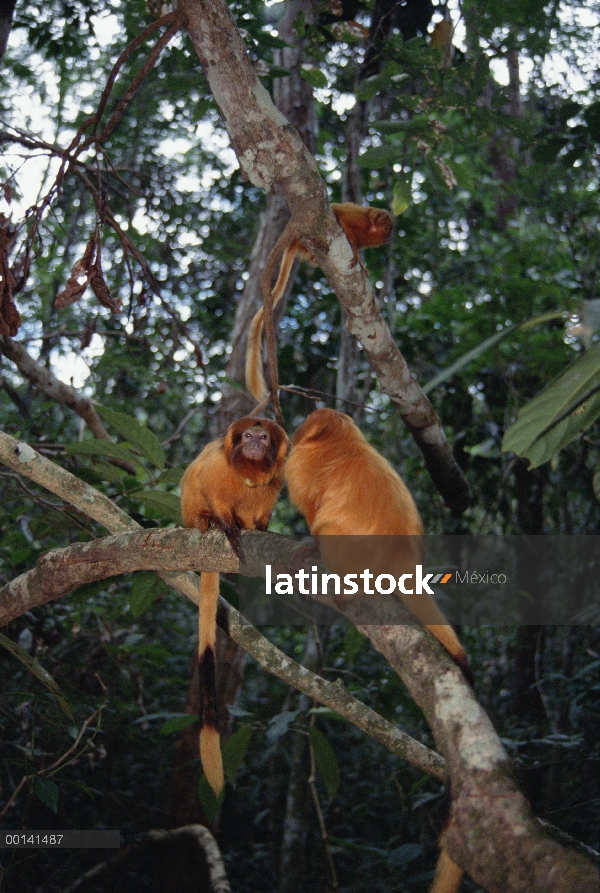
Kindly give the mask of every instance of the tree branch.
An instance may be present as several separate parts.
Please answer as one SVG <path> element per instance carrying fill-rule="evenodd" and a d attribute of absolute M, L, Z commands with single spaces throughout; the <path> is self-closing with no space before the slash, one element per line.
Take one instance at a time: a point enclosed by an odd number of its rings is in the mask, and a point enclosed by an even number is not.
<path fill-rule="evenodd" d="M 359 339 L 384 391 L 396 405 L 421 451 L 430 474 L 447 505 L 457 511 L 463 511 L 469 503 L 468 485 L 454 458 L 433 408 L 413 378 L 384 321 L 368 278 L 359 265 L 353 265 L 352 251 L 329 206 L 325 186 L 314 160 L 295 131 L 273 104 L 269 95 L 257 78 L 225 0 L 181 0 L 179 10 L 223 118 L 244 177 L 269 193 L 276 185 L 282 188 L 291 212 L 294 228 L 313 254 L 348 314 L 348 329 Z"/>
<path fill-rule="evenodd" d="M 70 408 L 85 421 L 96 438 L 110 440 L 110 436 L 101 421 L 92 403 L 88 398 L 84 397 L 74 388 L 58 380 L 49 370 L 34 360 L 21 343 L 7 336 L 0 336 L 0 349 L 17 367 L 27 380 L 52 399 Z"/>
<path fill-rule="evenodd" d="M 417 704 L 421 707 L 447 763 L 453 795 L 452 819 L 444 835 L 444 845 L 454 859 L 491 893 L 508 893 L 527 889 L 529 893 L 590 893 L 597 890 L 598 869 L 586 856 L 567 848 L 543 833 L 512 778 L 508 757 L 489 720 L 458 668 L 435 639 L 419 626 L 383 625 L 363 627 L 363 631 L 399 674 Z M 238 644 L 277 677 L 344 716 L 391 750 L 433 775 L 441 778 L 439 756 L 411 739 L 351 697 L 339 682 L 333 684 L 314 675 L 279 651 L 226 602 L 220 598 L 221 624 Z M 102 494 L 8 435 L 0 432 L 0 461 L 70 501 L 77 508 L 109 529 L 139 530 L 139 526 Z M 79 556 L 71 566 L 77 576 L 88 555 L 97 556 L 96 575 L 101 567 L 115 567 L 115 541 L 110 538 L 60 551 Z M 196 531 L 144 531 L 126 542 L 144 544 L 149 556 L 143 567 L 151 567 L 155 543 L 196 543 L 193 553 L 199 548 Z M 161 571 L 161 576 L 180 593 L 198 604 L 198 578 L 190 573 Z M 232 554 L 226 541 L 213 532 L 204 538 L 211 541 L 211 561 L 219 554 L 225 555 L 224 570 Z M 23 591 L 19 578 L 4 589 L 31 593 L 36 567 Z M 37 574 L 39 603 L 43 603 L 48 576 Z M 61 562 L 51 554 L 39 560 L 57 568 Z M 271 534 L 244 532 L 248 542 Z M 4 617 L 16 616 L 9 599 Z M 351 601 L 344 612 L 352 621 L 354 606 Z M 13 595 L 19 602 L 18 613 L 24 603 L 24 596 Z M 103 559 L 102 548 L 110 543 Z"/>
<path fill-rule="evenodd" d="M 332 683 L 312 673 L 276 648 L 221 597 L 219 603 L 219 623 L 232 639 L 264 668 L 287 684 L 333 710 L 392 752 L 429 774 L 441 779 L 445 777 L 444 763 L 441 757 L 397 728 L 349 694 L 339 680 Z M 216 531 L 203 535 L 191 530 L 145 531 L 102 494 L 42 456 L 25 444 L 0 431 L 0 461 L 63 498 L 109 530 L 135 531 L 133 542 L 147 545 L 143 569 L 152 569 L 152 555 L 156 543 L 181 542 L 191 560 L 187 566 L 197 566 L 197 554 L 202 548 L 213 563 L 205 569 L 238 571 L 238 561 L 224 536 Z M 102 562 L 99 558 L 95 568 L 96 580 L 99 568 L 115 567 L 113 552 L 118 552 L 125 561 L 129 560 L 121 548 L 115 549 L 115 537 L 78 545 L 75 553 L 68 549 L 42 556 L 37 567 L 14 580 L 0 591 L 0 623 L 6 623 L 20 614 L 61 594 L 59 576 L 69 568 L 69 553 L 78 557 L 71 562 L 69 571 L 77 581 L 85 575 L 86 555 L 100 555 L 102 544 L 111 543 Z M 159 576 L 179 593 L 198 605 L 199 581 L 197 576 L 188 572 L 160 570 Z M 38 570 L 42 565 L 53 570 L 52 581 L 56 595 L 47 598 L 46 587 L 50 585 L 50 578 Z M 243 531 L 244 539 L 276 535 Z M 168 559 L 166 548 L 162 554 Z M 189 546 L 190 537 L 194 547 Z"/>

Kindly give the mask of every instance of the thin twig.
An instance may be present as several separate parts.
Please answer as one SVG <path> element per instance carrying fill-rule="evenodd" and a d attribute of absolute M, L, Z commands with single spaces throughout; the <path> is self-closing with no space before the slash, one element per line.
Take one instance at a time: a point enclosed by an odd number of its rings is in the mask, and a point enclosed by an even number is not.
<path fill-rule="evenodd" d="M 336 892 L 339 888 L 335 866 L 329 842 L 327 830 L 316 787 L 316 767 L 314 751 L 310 736 L 308 736 L 310 763 L 310 773 L 308 779 L 308 783 L 315 808 L 320 829 L 321 837 L 330 872 L 332 889 Z M 311 718 L 311 725 L 314 725 L 314 714 Z"/>

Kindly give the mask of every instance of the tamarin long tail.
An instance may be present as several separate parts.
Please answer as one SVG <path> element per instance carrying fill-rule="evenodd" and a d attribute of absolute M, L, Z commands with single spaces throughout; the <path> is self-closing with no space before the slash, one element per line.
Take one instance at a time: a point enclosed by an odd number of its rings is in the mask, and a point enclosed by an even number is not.
<path fill-rule="evenodd" d="M 219 592 L 219 573 L 203 572 L 200 581 L 200 604 L 198 618 L 198 636 L 200 707 L 200 751 L 201 763 L 208 782 L 217 797 L 221 794 L 224 784 L 224 777 L 217 712 L 216 675 L 216 621 Z"/>
<path fill-rule="evenodd" d="M 254 316 L 249 331 L 245 370 L 246 389 L 261 403 L 268 396 L 268 392 L 262 368 L 262 353 L 261 349 L 264 314 L 264 308 L 261 307 Z"/>
<path fill-rule="evenodd" d="M 269 392 L 264 377 L 262 365 L 262 333 L 264 321 L 264 306 L 257 311 L 251 323 L 247 345 L 245 372 L 246 387 L 257 401 L 261 402 L 267 398 Z M 278 278 L 272 290 L 272 310 L 274 310 L 284 294 L 296 254 L 301 247 L 300 243 L 294 242 L 283 251 Z"/>
<path fill-rule="evenodd" d="M 434 879 L 431 887 L 428 893 L 458 893 L 463 877 L 463 870 L 455 863 L 452 860 L 445 849 L 442 849 L 437 863 Z"/>

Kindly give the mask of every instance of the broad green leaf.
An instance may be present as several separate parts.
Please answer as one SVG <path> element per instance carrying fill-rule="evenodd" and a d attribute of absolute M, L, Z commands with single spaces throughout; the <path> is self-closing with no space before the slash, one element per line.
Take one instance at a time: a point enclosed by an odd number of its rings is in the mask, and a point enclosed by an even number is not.
<path fill-rule="evenodd" d="M 178 734 L 197 722 L 198 718 L 198 714 L 185 714 L 168 720 L 161 726 L 159 731 L 161 735 L 165 735 Z"/>
<path fill-rule="evenodd" d="M 477 346 L 466 353 L 456 361 L 433 378 L 423 388 L 423 392 L 427 394 L 440 384 L 451 379 L 455 375 L 483 353 L 515 331 L 524 331 L 536 325 L 552 320 L 564 318 L 564 311 L 553 311 L 533 317 L 522 323 L 509 326 L 486 339 Z"/>
<path fill-rule="evenodd" d="M 267 730 L 267 740 L 272 743 L 287 733 L 290 725 L 296 719 L 300 712 L 298 709 L 293 711 L 283 711 L 273 717 L 269 723 Z"/>
<path fill-rule="evenodd" d="M 132 615 L 135 619 L 140 616 L 162 595 L 166 592 L 168 588 L 164 582 L 153 572 L 147 571 L 137 572 L 128 599 Z"/>
<path fill-rule="evenodd" d="M 337 759 L 329 741 L 325 735 L 319 730 L 314 727 L 309 727 L 309 735 L 315 758 L 315 764 L 321 775 L 330 799 L 334 798 L 339 788 L 340 780 L 340 774 Z"/>
<path fill-rule="evenodd" d="M 473 457 L 478 457 L 495 460 L 500 458 L 501 452 L 498 448 L 494 439 L 495 438 L 487 438 L 485 440 L 471 446 L 465 446 L 464 451 Z"/>
<path fill-rule="evenodd" d="M 217 819 L 224 797 L 225 787 L 217 799 L 204 774 L 199 780 L 198 789 L 198 794 L 202 809 L 208 821 L 212 824 Z"/>
<path fill-rule="evenodd" d="M 175 467 L 167 469 L 160 474 L 157 479 L 157 483 L 166 483 L 179 484 L 187 466 L 185 465 L 180 465 Z"/>
<path fill-rule="evenodd" d="M 346 629 L 344 640 L 344 650 L 349 663 L 353 662 L 357 654 L 364 644 L 366 640 L 366 636 L 361 633 L 355 626 L 349 624 Z"/>
<path fill-rule="evenodd" d="M 33 788 L 35 794 L 41 802 L 56 814 L 58 807 L 59 790 L 56 784 L 52 779 L 43 777 L 35 777 Z"/>
<path fill-rule="evenodd" d="M 254 730 L 251 726 L 247 725 L 241 727 L 228 737 L 222 748 L 224 773 L 227 780 L 233 785 L 235 784 L 251 738 Z"/>
<path fill-rule="evenodd" d="M 129 494 L 131 498 L 136 499 L 144 505 L 165 516 L 181 525 L 180 499 L 174 494 L 159 490 L 143 490 Z"/>
<path fill-rule="evenodd" d="M 72 707 L 51 675 L 46 671 L 44 667 L 40 664 L 23 649 L 19 645 L 0 633 L 0 644 L 25 666 L 28 671 L 43 685 L 44 685 L 56 700 L 62 710 L 71 721 L 74 721 Z"/>
<path fill-rule="evenodd" d="M 368 148 L 357 160 L 359 167 L 366 168 L 378 168 L 393 164 L 398 162 L 399 154 L 399 147 L 390 143 L 379 146 Z"/>
<path fill-rule="evenodd" d="M 596 142 L 600 142 L 600 101 L 593 102 L 584 111 L 583 116 L 588 126 L 591 135 Z"/>
<path fill-rule="evenodd" d="M 411 118 L 404 118 L 384 120 L 377 121 L 372 125 L 374 130 L 384 134 L 404 134 L 408 136 L 425 136 L 431 134 L 432 126 L 430 118 L 424 115 L 418 115 Z"/>
<path fill-rule="evenodd" d="M 391 851 L 387 856 L 387 861 L 396 869 L 403 867 L 409 864 L 421 855 L 425 849 L 421 844 L 410 843 L 403 844 Z"/>
<path fill-rule="evenodd" d="M 377 74 L 360 82 L 355 93 L 357 99 L 363 101 L 367 101 L 372 98 L 379 92 L 389 83 L 389 79 L 382 74 Z"/>
<path fill-rule="evenodd" d="M 403 179 L 396 179 L 393 186 L 392 211 L 396 216 L 401 215 L 410 205 L 412 201 L 412 192 L 410 183 Z"/>
<path fill-rule="evenodd" d="M 314 88 L 323 88 L 327 86 L 327 78 L 324 72 L 317 68 L 311 67 L 310 68 L 300 67 L 300 73 L 301 77 Z"/>
<path fill-rule="evenodd" d="M 570 367 L 520 410 L 517 419 L 506 432 L 502 444 L 503 452 L 511 451 L 530 460 L 530 468 L 535 468 L 552 458 L 557 452 L 587 429 L 600 415 L 600 344 L 595 344 L 576 360 Z"/>
<path fill-rule="evenodd" d="M 69 443 L 65 445 L 65 450 L 68 455 L 76 455 L 89 457 L 94 456 L 100 456 L 120 459 L 143 468 L 142 464 L 139 457 L 135 455 L 126 447 L 108 440 L 101 440 L 97 439 L 79 442 Z"/>
<path fill-rule="evenodd" d="M 124 480 L 128 473 L 123 469 L 105 462 L 91 462 L 90 467 L 99 477 L 102 480 L 119 485 L 123 484 Z"/>
<path fill-rule="evenodd" d="M 163 470 L 165 461 L 164 452 L 156 436 L 145 426 L 140 424 L 135 418 L 120 412 L 98 405 L 97 409 L 101 417 L 158 469 Z"/>
<path fill-rule="evenodd" d="M 407 79 L 409 76 L 397 62 L 387 62 L 380 73 L 364 80 L 360 82 L 356 91 L 356 95 L 359 100 L 367 101 L 389 85 L 399 83 Z"/>

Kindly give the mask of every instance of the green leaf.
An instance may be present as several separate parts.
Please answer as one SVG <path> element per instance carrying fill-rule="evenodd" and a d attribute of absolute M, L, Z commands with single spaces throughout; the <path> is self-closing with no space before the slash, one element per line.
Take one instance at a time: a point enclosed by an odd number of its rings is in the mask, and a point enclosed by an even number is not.
<path fill-rule="evenodd" d="M 353 662 L 357 654 L 364 644 L 367 638 L 354 626 L 349 624 L 346 629 L 344 640 L 344 649 L 349 663 Z"/>
<path fill-rule="evenodd" d="M 168 590 L 167 585 L 153 572 L 147 572 L 143 571 L 136 574 L 128 599 L 132 615 L 135 619 L 145 613 L 155 601 Z"/>
<path fill-rule="evenodd" d="M 399 147 L 391 143 L 387 143 L 380 146 L 368 148 L 357 160 L 358 166 L 364 168 L 381 168 L 398 162 L 400 150 Z"/>
<path fill-rule="evenodd" d="M 174 494 L 163 491 L 158 490 L 144 490 L 129 494 L 130 498 L 136 499 L 144 505 L 165 516 L 179 524 L 182 523 L 180 507 L 180 499 Z"/>
<path fill-rule="evenodd" d="M 317 68 L 309 68 L 301 67 L 300 72 L 301 77 L 314 88 L 323 88 L 327 87 L 328 81 L 324 72 Z"/>
<path fill-rule="evenodd" d="M 596 343 L 573 363 L 570 367 L 520 410 L 516 420 L 505 433 L 502 445 L 503 452 L 511 451 L 530 460 L 530 468 L 535 468 L 552 458 L 557 452 L 587 429 L 600 415 L 600 344 Z"/>
<path fill-rule="evenodd" d="M 163 470 L 165 461 L 164 452 L 157 438 L 146 426 L 140 424 L 135 418 L 120 412 L 98 405 L 97 410 L 101 417 L 158 469 Z"/>
<path fill-rule="evenodd" d="M 600 101 L 593 102 L 584 111 L 583 116 L 588 126 L 591 136 L 596 142 L 600 142 Z"/>
<path fill-rule="evenodd" d="M 142 468 L 144 467 L 140 461 L 139 457 L 135 455 L 125 446 L 108 440 L 88 440 L 84 441 L 65 444 L 65 450 L 68 455 L 93 456 L 100 456 L 120 459 L 129 463 L 137 465 Z"/>
<path fill-rule="evenodd" d="M 424 115 L 419 115 L 411 118 L 402 118 L 376 121 L 372 126 L 375 130 L 384 134 L 404 134 L 408 136 L 427 136 L 431 135 L 432 127 L 430 118 Z"/>
<path fill-rule="evenodd" d="M 367 101 L 374 97 L 379 92 L 386 87 L 390 80 L 382 74 L 378 74 L 361 81 L 358 86 L 355 92 L 356 98 L 361 101 Z"/>
<path fill-rule="evenodd" d="M 125 477 L 127 477 L 127 472 L 123 469 L 105 462 L 91 462 L 90 467 L 98 476 L 102 480 L 119 485 L 123 484 Z"/>
<path fill-rule="evenodd" d="M 51 675 L 46 671 L 44 667 L 40 664 L 23 649 L 19 645 L 0 633 L 0 644 L 25 666 L 28 671 L 43 685 L 44 685 L 56 700 L 62 710 L 70 720 L 74 722 L 72 707 Z"/>
<path fill-rule="evenodd" d="M 299 714 L 300 710 L 282 711 L 270 720 L 267 730 L 267 739 L 269 743 L 273 743 L 287 733 L 291 724 Z"/>
<path fill-rule="evenodd" d="M 392 210 L 395 216 L 399 216 L 409 207 L 412 202 L 412 194 L 411 185 L 406 179 L 396 179 L 393 186 Z"/>
<path fill-rule="evenodd" d="M 224 773 L 227 780 L 234 786 L 238 776 L 239 771 L 245 756 L 249 742 L 253 734 L 254 730 L 251 726 L 247 725 L 241 727 L 228 737 L 222 748 Z"/>
<path fill-rule="evenodd" d="M 310 727 L 308 731 L 315 758 L 315 764 L 321 775 L 330 799 L 334 798 L 339 788 L 340 782 L 340 775 L 338 763 L 334 752 L 326 736 L 319 730 L 314 727 Z"/>
<path fill-rule="evenodd" d="M 202 809 L 206 817 L 211 825 L 217 819 L 224 797 L 225 787 L 218 798 L 208 783 L 205 774 L 201 776 L 198 786 L 198 794 Z"/>
<path fill-rule="evenodd" d="M 173 734 L 178 734 L 191 726 L 198 721 L 198 714 L 184 714 L 167 720 L 159 729 L 160 734 L 165 736 Z"/>
<path fill-rule="evenodd" d="M 401 66 L 396 62 L 387 62 L 384 66 L 382 72 L 360 82 L 356 91 L 356 97 L 360 100 L 367 101 L 389 85 L 398 83 L 409 78 L 409 74 L 403 70 Z"/>
<path fill-rule="evenodd" d="M 593 489 L 596 500 L 600 503 L 600 461 L 596 466 L 594 470 L 593 479 Z"/>
<path fill-rule="evenodd" d="M 534 326 L 545 322 L 564 318 L 564 311 L 553 311 L 530 318 L 522 323 L 508 326 L 485 340 L 469 351 L 423 386 L 423 391 L 426 395 L 440 384 L 451 379 L 455 375 L 483 353 L 515 331 L 525 331 Z"/>
<path fill-rule="evenodd" d="M 164 483 L 179 484 L 187 466 L 185 465 L 180 465 L 167 469 L 160 474 L 157 479 L 157 483 Z"/>
<path fill-rule="evenodd" d="M 33 790 L 38 799 L 53 812 L 56 814 L 58 807 L 59 789 L 54 781 L 48 778 L 40 777 L 36 777 L 34 780 Z"/>

